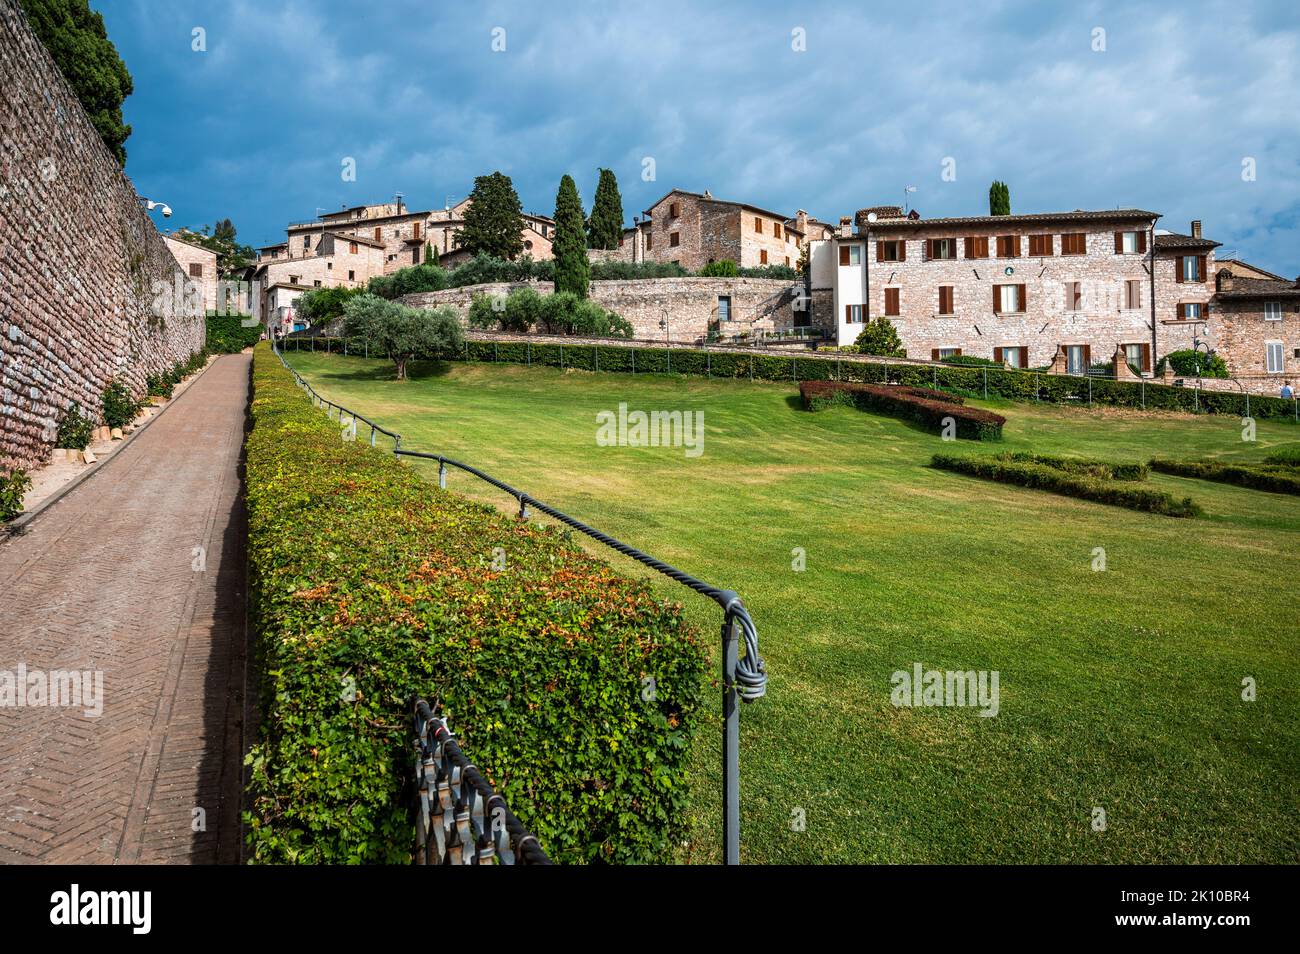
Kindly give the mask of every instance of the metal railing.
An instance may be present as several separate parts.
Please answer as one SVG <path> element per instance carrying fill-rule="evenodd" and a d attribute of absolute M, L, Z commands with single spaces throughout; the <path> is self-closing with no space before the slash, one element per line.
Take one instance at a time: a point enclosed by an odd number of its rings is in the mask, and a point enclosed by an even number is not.
<path fill-rule="evenodd" d="M 457 468 L 501 490 L 518 501 L 518 518 L 528 520 L 530 507 L 586 535 L 608 547 L 713 600 L 723 610 L 721 664 L 723 725 L 723 770 L 724 864 L 739 864 L 739 729 L 737 699 L 750 704 L 766 694 L 767 669 L 759 653 L 757 629 L 737 592 L 715 587 L 612 537 L 477 468 L 444 455 L 403 449 L 400 434 L 383 428 L 347 408 L 321 396 L 285 359 L 273 338 L 271 346 L 284 367 L 291 372 L 295 380 L 329 416 L 331 407 L 338 409 L 340 422 L 344 413 L 371 426 L 370 443 L 374 446 L 376 432 L 392 438 L 394 455 L 439 462 L 439 488 L 446 489 L 447 466 Z M 745 656 L 739 656 L 739 641 L 744 640 Z"/>
<path fill-rule="evenodd" d="M 416 863 L 424 865 L 471 865 L 476 864 L 551 865 L 537 838 L 514 816 L 503 798 L 464 754 L 444 720 L 434 715 L 427 700 L 418 699 L 414 704 L 417 852 Z"/>

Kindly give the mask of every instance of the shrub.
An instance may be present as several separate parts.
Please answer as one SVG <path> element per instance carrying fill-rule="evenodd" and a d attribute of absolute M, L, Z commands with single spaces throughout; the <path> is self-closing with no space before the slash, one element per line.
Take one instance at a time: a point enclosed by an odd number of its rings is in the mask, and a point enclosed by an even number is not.
<path fill-rule="evenodd" d="M 1131 486 L 1102 478 L 1071 473 L 1045 464 L 1001 459 L 997 457 L 981 457 L 935 454 L 930 462 L 933 467 L 962 473 L 988 480 L 1022 486 L 1095 502 L 1174 517 L 1197 517 L 1203 512 L 1189 497 L 1178 501 L 1169 493 Z"/>
<path fill-rule="evenodd" d="M 165 375 L 153 375 L 146 378 L 146 393 L 150 396 L 169 398 L 173 395 L 174 386 Z"/>
<path fill-rule="evenodd" d="M 264 329 L 260 322 L 254 322 L 248 326 L 243 325 L 245 321 L 252 321 L 251 317 L 238 315 L 226 316 L 209 315 L 206 320 L 206 331 L 205 352 L 212 354 L 238 353 L 249 347 L 254 346 L 261 338 Z"/>
<path fill-rule="evenodd" d="M 1288 443 L 1277 446 L 1265 459 L 1265 463 L 1272 466 L 1291 467 L 1300 467 L 1300 443 Z"/>
<path fill-rule="evenodd" d="M 1228 464 L 1212 461 L 1181 461 L 1165 459 L 1154 459 L 1149 463 L 1152 470 L 1173 475 L 1231 484 L 1258 490 L 1289 494 L 1300 494 L 1300 475 L 1285 467 L 1263 468 Z"/>
<path fill-rule="evenodd" d="M 939 359 L 941 363 L 956 366 L 988 367 L 1003 368 L 1004 364 L 992 360 L 976 356 L 958 355 L 950 355 Z"/>
<path fill-rule="evenodd" d="M 704 697 L 708 644 L 683 621 L 680 607 L 655 601 L 646 585 L 628 581 L 559 532 L 524 523 L 435 487 L 387 453 L 339 439 L 339 428 L 314 409 L 265 344 L 255 356 L 252 428 L 247 444 L 248 548 L 251 612 L 264 678 L 261 735 L 250 752 L 249 843 L 253 862 L 408 862 L 414 832 L 401 796 L 410 771 L 409 700 L 415 693 L 439 700 L 467 752 L 555 861 L 662 862 L 683 833 L 689 744 Z M 491 569 L 495 547 L 505 550 L 508 571 Z M 654 701 L 642 701 L 642 679 L 655 678 Z"/>
<path fill-rule="evenodd" d="M 822 381 L 805 381 L 799 385 L 805 409 L 816 411 L 832 405 L 841 404 L 912 420 L 940 432 L 951 419 L 955 425 L 956 436 L 976 440 L 1000 440 L 1005 418 L 992 412 L 965 407 L 951 396 L 925 389 Z"/>
<path fill-rule="evenodd" d="M 723 259 L 707 263 L 696 273 L 701 277 L 736 277 L 738 273 L 737 265 L 735 261 L 728 259 Z"/>
<path fill-rule="evenodd" d="M 902 357 L 906 354 L 901 345 L 901 341 L 893 324 L 885 317 L 879 316 L 865 322 L 855 342 L 860 353 L 890 357 Z"/>
<path fill-rule="evenodd" d="M 56 448 L 83 450 L 89 445 L 95 425 L 94 421 L 82 412 L 79 403 L 74 401 L 69 406 L 59 420 L 56 437 Z"/>
<path fill-rule="evenodd" d="M 1143 463 L 1114 462 L 1090 458 L 1064 457 L 1023 452 L 998 454 L 998 459 L 1004 461 L 1041 464 L 1069 473 L 1106 479 L 1129 481 L 1142 481 L 1148 478 L 1149 468 Z"/>
<path fill-rule="evenodd" d="M 800 272 L 793 267 L 782 264 L 773 264 L 769 265 L 738 268 L 737 273 L 739 277 L 796 281 L 801 277 Z"/>
<path fill-rule="evenodd" d="M 7 475 L 0 473 L 0 523 L 11 521 L 22 513 L 23 508 L 22 503 L 24 495 L 32 487 L 32 482 L 24 470 L 15 470 Z"/>
<path fill-rule="evenodd" d="M 620 316 L 604 309 L 596 303 L 567 292 L 558 292 L 541 299 L 537 321 L 538 326 L 550 333 L 581 336 L 631 338 L 633 333 L 632 325 Z"/>
<path fill-rule="evenodd" d="M 1172 365 L 1173 370 L 1176 375 L 1187 377 L 1196 377 L 1198 365 L 1201 377 L 1223 378 L 1230 377 L 1224 358 L 1217 354 L 1208 355 L 1193 349 L 1187 349 L 1171 352 L 1164 356 L 1157 365 L 1157 374 L 1163 373 L 1166 364 Z"/>
<path fill-rule="evenodd" d="M 139 404 L 133 398 L 125 383 L 117 379 L 112 379 L 102 393 L 102 416 L 105 424 L 111 428 L 122 428 L 131 422 L 139 411 Z"/>
<path fill-rule="evenodd" d="M 356 295 L 364 293 L 364 289 L 357 287 L 332 286 L 328 287 L 314 288 L 302 294 L 295 303 L 296 316 L 305 320 L 310 328 L 323 327 L 341 318 L 346 302 Z M 248 343 L 256 344 L 255 340 Z"/>
<path fill-rule="evenodd" d="M 646 261 L 641 263 L 621 262 L 593 262 L 591 266 L 591 280 L 628 280 L 683 277 L 688 277 L 691 273 L 679 264 L 669 262 L 663 263 Z"/>

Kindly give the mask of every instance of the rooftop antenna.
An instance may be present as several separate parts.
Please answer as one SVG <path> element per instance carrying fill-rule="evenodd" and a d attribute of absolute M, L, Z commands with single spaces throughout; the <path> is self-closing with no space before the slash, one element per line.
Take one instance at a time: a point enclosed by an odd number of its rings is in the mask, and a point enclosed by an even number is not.
<path fill-rule="evenodd" d="M 917 191 L 917 187 L 910 185 L 905 187 L 904 192 L 904 206 L 903 210 L 905 215 L 910 211 L 909 208 L 908 195 Z"/>
<path fill-rule="evenodd" d="M 403 192 L 396 192 L 395 194 L 397 209 L 398 214 L 401 214 L 403 207 Z"/>

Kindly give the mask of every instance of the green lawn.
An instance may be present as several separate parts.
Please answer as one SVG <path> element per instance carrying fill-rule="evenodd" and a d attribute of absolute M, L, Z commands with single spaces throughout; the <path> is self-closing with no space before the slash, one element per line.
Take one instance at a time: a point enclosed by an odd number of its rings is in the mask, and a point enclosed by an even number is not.
<path fill-rule="evenodd" d="M 1153 473 L 1149 485 L 1196 499 L 1208 516 L 1195 520 L 1148 515 L 970 478 L 925 467 L 935 451 L 1010 449 L 1133 460 L 1164 456 L 1258 460 L 1277 443 L 1300 440 L 1297 425 L 1260 421 L 1257 444 L 1242 443 L 1240 420 L 980 401 L 1008 417 L 1003 445 L 951 444 L 900 421 L 843 407 L 808 414 L 791 385 L 563 371 L 501 364 L 416 366 L 414 381 L 394 383 L 391 363 L 291 352 L 287 358 L 325 394 L 403 433 L 405 447 L 457 456 L 694 575 L 740 592 L 753 613 L 771 676 L 768 697 L 742 709 L 742 859 L 748 862 L 1296 862 L 1300 709 L 1296 572 L 1300 556 L 1300 499 Z M 1000 713 L 985 719 L 972 708 L 897 708 L 890 703 L 890 675 L 920 662 L 927 668 L 1000 672 Z M 691 460 L 680 448 L 597 447 L 596 414 L 624 402 L 634 409 L 700 410 L 706 418 L 704 454 Z M 712 722 L 697 745 L 694 811 L 684 861 L 717 861 L 720 745 Z M 712 603 L 666 582 L 662 594 L 685 602 L 698 624 L 716 633 L 720 615 Z M 509 508 L 510 500 L 469 476 L 452 471 L 449 487 Z M 1242 702 L 1242 679 L 1258 684 L 1258 701 Z M 1093 808 L 1106 810 L 1106 831 L 1092 831 Z M 806 571 L 791 570 L 795 547 L 806 550 Z M 1091 569 L 1097 547 L 1105 548 L 1107 570 Z M 806 830 L 791 830 L 797 809 L 806 817 Z M 604 551 L 631 574 L 640 566 Z"/>

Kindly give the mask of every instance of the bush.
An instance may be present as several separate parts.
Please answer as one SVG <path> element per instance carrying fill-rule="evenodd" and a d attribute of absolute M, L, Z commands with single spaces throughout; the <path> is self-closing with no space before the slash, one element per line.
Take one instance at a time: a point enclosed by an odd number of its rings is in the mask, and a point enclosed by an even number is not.
<path fill-rule="evenodd" d="M 904 357 L 906 353 L 901 346 L 901 341 L 893 324 L 885 317 L 879 316 L 865 322 L 855 342 L 860 353 L 888 357 Z"/>
<path fill-rule="evenodd" d="M 591 266 L 591 280 L 628 280 L 681 277 L 688 277 L 691 273 L 680 265 L 675 263 L 643 262 L 639 263 L 623 262 L 593 262 Z"/>
<path fill-rule="evenodd" d="M 956 366 L 1005 368 L 1003 363 L 976 356 L 958 355 L 950 355 L 939 359 L 941 363 Z"/>
<path fill-rule="evenodd" d="M 83 450 L 89 445 L 95 425 L 94 421 L 82 412 L 79 403 L 74 401 L 67 408 L 58 423 L 55 447 L 60 448 Z"/>
<path fill-rule="evenodd" d="M 835 405 L 845 405 L 915 421 L 937 432 L 942 431 L 950 419 L 955 423 L 955 436 L 975 440 L 1000 440 L 1005 418 L 992 412 L 965 407 L 951 396 L 926 389 L 821 381 L 805 381 L 799 386 L 805 409 L 814 411 Z"/>
<path fill-rule="evenodd" d="M 274 863 L 399 863 L 409 861 L 414 831 L 401 796 L 410 770 L 410 698 L 418 693 L 439 701 L 466 751 L 557 862 L 667 862 L 684 829 L 689 744 L 704 696 L 708 643 L 684 622 L 680 607 L 655 601 L 646 585 L 626 580 L 559 532 L 524 523 L 431 485 L 389 454 L 339 438 L 339 428 L 315 410 L 265 344 L 256 351 L 251 431 L 247 444 L 248 549 L 251 615 L 264 675 L 261 736 L 251 750 L 248 825 L 251 860 Z M 491 569 L 496 547 L 506 551 L 506 572 Z M 643 678 L 655 679 L 654 701 L 642 701 Z"/>
<path fill-rule="evenodd" d="M 345 333 L 350 337 L 361 338 L 395 362 L 397 380 L 405 380 L 408 361 L 420 358 L 439 358 L 451 356 L 462 346 L 463 338 L 460 322 L 452 309 L 446 306 L 431 310 L 416 309 L 369 294 L 363 294 L 350 299 L 344 309 Z"/>
<path fill-rule="evenodd" d="M 206 332 L 205 351 L 210 354 L 223 354 L 238 353 L 257 344 L 261 337 L 264 329 L 260 322 L 254 322 L 249 326 L 244 325 L 244 321 L 253 321 L 249 316 L 221 316 L 209 315 L 206 320 Z"/>
<path fill-rule="evenodd" d="M 557 292 L 541 299 L 536 323 L 548 333 L 597 337 L 631 338 L 633 333 L 632 325 L 620 316 L 604 309 L 596 303 L 567 292 Z"/>
<path fill-rule="evenodd" d="M 1285 466 L 1266 468 L 1226 464 L 1213 461 L 1180 461 L 1165 459 L 1153 459 L 1150 463 L 1151 469 L 1162 473 L 1236 485 L 1253 489 L 1288 494 L 1300 494 L 1300 474 Z"/>
<path fill-rule="evenodd" d="M 1069 473 L 1085 476 L 1126 481 L 1142 481 L 1148 479 L 1149 471 L 1147 465 L 1140 463 L 1121 463 L 1089 458 L 1064 457 L 1023 452 L 998 454 L 998 459 L 1009 462 L 1036 463 Z"/>
<path fill-rule="evenodd" d="M 139 411 L 139 404 L 133 398 L 128 387 L 120 380 L 114 378 L 102 392 L 102 416 L 105 424 L 111 428 L 124 428 L 131 422 Z"/>
<path fill-rule="evenodd" d="M 1197 376 L 1198 361 L 1201 377 L 1225 378 L 1230 376 L 1224 359 L 1219 354 L 1207 355 L 1192 349 L 1171 352 L 1161 359 L 1157 366 L 1157 374 L 1162 374 L 1167 363 L 1171 365 L 1176 376 L 1193 377 Z"/>
<path fill-rule="evenodd" d="M 1189 497 L 1179 501 L 1168 493 L 1121 484 L 1102 478 L 1071 473 L 1045 464 L 1008 460 L 997 457 L 980 457 L 934 454 L 931 463 L 933 467 L 966 474 L 988 480 L 1032 488 L 1095 502 L 1174 517 L 1190 517 L 1202 515 L 1201 509 Z"/>
<path fill-rule="evenodd" d="M 1277 446 L 1264 460 L 1267 465 L 1296 468 L 1300 466 L 1300 443 L 1289 443 Z"/>
<path fill-rule="evenodd" d="M 738 273 L 737 265 L 735 261 L 728 259 L 723 259 L 707 263 L 696 273 L 701 277 L 736 277 Z"/>
<path fill-rule="evenodd" d="M 773 264 L 771 265 L 739 268 L 736 273 L 739 277 L 793 281 L 800 279 L 800 272 L 793 267 L 782 264 Z"/>
<path fill-rule="evenodd" d="M 32 486 L 32 481 L 23 470 L 15 470 L 7 475 L 0 473 L 0 523 L 11 521 L 23 512 L 22 500 L 25 494 Z"/>

